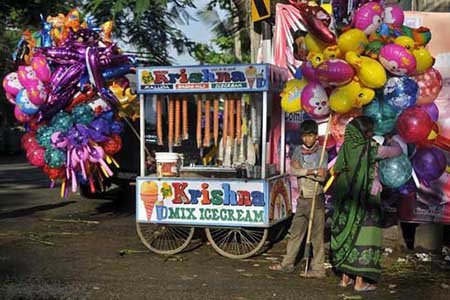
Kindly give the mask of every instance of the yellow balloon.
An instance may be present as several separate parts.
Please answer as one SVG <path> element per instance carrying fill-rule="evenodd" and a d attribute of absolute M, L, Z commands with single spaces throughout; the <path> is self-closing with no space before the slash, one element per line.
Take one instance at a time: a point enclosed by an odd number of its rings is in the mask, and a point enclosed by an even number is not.
<path fill-rule="evenodd" d="M 355 108 L 360 108 L 364 105 L 368 104 L 374 99 L 375 93 L 373 89 L 363 87 L 358 81 L 354 80 L 348 84 L 337 88 L 331 93 L 329 101 L 330 101 L 330 108 L 334 111 L 338 113 L 346 113 Z"/>
<path fill-rule="evenodd" d="M 368 44 L 368 40 L 366 36 L 363 31 L 356 29 L 351 29 L 341 34 L 341 35 L 338 39 L 338 45 L 341 51 L 346 52 L 353 51 L 357 53 L 357 54 L 361 54 L 364 50 Z"/>
<path fill-rule="evenodd" d="M 343 54 L 340 49 L 337 45 L 327 46 L 323 51 L 324 59 L 326 60 L 331 59 L 342 58 Z"/>
<path fill-rule="evenodd" d="M 327 13 L 331 15 L 332 13 L 332 8 L 331 4 L 322 4 L 321 6 Z"/>
<path fill-rule="evenodd" d="M 287 82 L 285 87 L 281 95 L 281 107 L 285 112 L 290 113 L 298 112 L 302 110 L 301 103 L 301 94 L 303 90 L 307 83 L 306 79 L 299 80 L 297 79 L 292 79 Z"/>
<path fill-rule="evenodd" d="M 322 63 L 325 59 L 323 53 L 319 52 L 315 53 L 314 52 L 310 52 L 307 57 L 307 60 L 311 62 L 312 66 L 315 68 Z"/>
<path fill-rule="evenodd" d="M 431 55 L 429 51 L 423 47 L 420 47 L 420 48 L 413 50 L 412 53 L 414 56 L 416 60 L 416 73 L 419 74 L 423 73 L 433 66 L 435 60 Z"/>
<path fill-rule="evenodd" d="M 368 57 L 359 55 L 352 51 L 347 52 L 345 58 L 347 62 L 353 66 L 356 70 L 357 77 L 358 77 L 362 84 L 370 88 L 380 88 L 384 86 L 387 79 L 387 75 L 384 67 L 378 61 Z"/>
<path fill-rule="evenodd" d="M 407 36 L 400 36 L 394 39 L 394 43 L 402 46 L 408 50 L 408 51 L 412 51 L 414 49 L 415 45 L 415 41 L 411 38 Z"/>
<path fill-rule="evenodd" d="M 304 40 L 306 47 L 307 48 L 309 52 L 313 52 L 315 53 L 322 52 L 325 47 L 327 47 L 327 44 L 323 43 L 322 41 L 315 37 L 310 33 L 309 33 L 305 36 Z"/>

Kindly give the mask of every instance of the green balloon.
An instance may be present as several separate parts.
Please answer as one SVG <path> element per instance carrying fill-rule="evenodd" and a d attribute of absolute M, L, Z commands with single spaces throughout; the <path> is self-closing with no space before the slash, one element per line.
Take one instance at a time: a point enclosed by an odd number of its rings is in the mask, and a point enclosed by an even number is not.
<path fill-rule="evenodd" d="M 391 188 L 398 188 L 405 184 L 411 178 L 412 174 L 412 167 L 411 163 L 406 155 L 402 154 L 402 155 L 380 161 L 378 170 L 381 183 Z"/>
<path fill-rule="evenodd" d="M 378 90 L 376 96 L 372 102 L 371 102 L 363 108 L 363 115 L 371 117 L 374 121 L 374 133 L 381 136 L 394 130 L 395 129 L 398 113 L 394 110 L 392 106 L 384 102 L 382 96 Z"/>

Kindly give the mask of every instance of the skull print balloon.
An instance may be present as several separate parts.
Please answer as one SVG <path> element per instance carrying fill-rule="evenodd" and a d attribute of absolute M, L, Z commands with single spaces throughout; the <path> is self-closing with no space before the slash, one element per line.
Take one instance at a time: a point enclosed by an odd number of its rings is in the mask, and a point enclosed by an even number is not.
<path fill-rule="evenodd" d="M 315 82 L 309 82 L 304 88 L 301 94 L 301 100 L 302 106 L 304 110 L 311 118 L 315 119 L 319 119 L 324 118 L 329 115 L 330 112 L 328 98 L 327 94 L 324 88 L 319 83 Z"/>

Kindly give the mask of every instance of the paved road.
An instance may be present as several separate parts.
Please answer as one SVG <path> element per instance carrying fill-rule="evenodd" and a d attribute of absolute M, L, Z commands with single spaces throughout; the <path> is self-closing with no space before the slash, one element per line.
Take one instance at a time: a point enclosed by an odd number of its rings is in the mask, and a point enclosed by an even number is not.
<path fill-rule="evenodd" d="M 273 273 L 267 269 L 272 262 L 280 259 L 285 245 L 285 241 L 278 243 L 263 254 L 247 260 L 232 260 L 219 256 L 206 242 L 190 252 L 170 257 L 162 257 L 148 252 L 136 235 L 134 219 L 134 200 L 122 194 L 115 194 L 115 199 L 84 199 L 78 195 L 72 195 L 66 200 L 59 199 L 59 189 L 48 189 L 48 182 L 38 169 L 28 166 L 20 156 L 12 157 L 0 157 L 0 299 L 225 299 L 229 300 L 264 299 L 343 299 L 347 296 L 361 296 L 365 299 L 445 299 L 449 291 L 442 283 L 450 284 L 450 272 L 447 265 L 440 263 L 395 263 L 398 257 L 405 257 L 406 254 L 395 249 L 385 260 L 386 269 L 378 291 L 363 295 L 337 287 L 337 278 L 329 271 L 329 277 L 323 280 L 301 280 L 298 275 Z M 80 220 L 93 222 L 60 222 L 55 220 Z"/>

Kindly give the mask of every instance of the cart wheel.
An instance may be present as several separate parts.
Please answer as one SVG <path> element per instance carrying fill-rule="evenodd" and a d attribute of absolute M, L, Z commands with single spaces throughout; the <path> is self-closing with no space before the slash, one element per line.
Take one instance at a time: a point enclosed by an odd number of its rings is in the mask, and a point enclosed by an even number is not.
<path fill-rule="evenodd" d="M 207 237 L 213 248 L 220 254 L 226 257 L 236 259 L 241 259 L 248 258 L 254 255 L 263 247 L 268 235 L 268 229 L 262 228 L 205 228 Z"/>
<path fill-rule="evenodd" d="M 180 252 L 188 246 L 194 234 L 195 228 L 193 227 L 172 226 L 160 225 L 145 223 L 137 223 L 136 224 L 137 233 L 144 245 L 153 252 L 164 255 L 172 255 Z"/>

